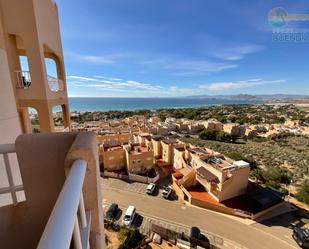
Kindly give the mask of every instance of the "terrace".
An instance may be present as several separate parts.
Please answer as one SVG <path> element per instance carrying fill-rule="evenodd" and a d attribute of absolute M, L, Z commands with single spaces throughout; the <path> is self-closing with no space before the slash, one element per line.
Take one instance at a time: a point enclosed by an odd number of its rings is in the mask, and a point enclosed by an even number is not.
<path fill-rule="evenodd" d="M 217 157 L 210 157 L 205 158 L 201 158 L 202 161 L 216 169 L 222 171 L 228 170 L 236 167 L 236 166 L 230 163 L 225 159 L 224 159 Z"/>
<path fill-rule="evenodd" d="M 0 152 L 3 156 L 8 182 L 8 186 L 1 188 L 0 194 L 11 198 L 11 204 L 0 207 L 0 218 L 1 222 L 0 231 L 1 248 L 42 248 L 46 249 L 53 248 L 105 248 L 105 242 L 103 226 L 101 198 L 99 179 L 99 169 L 97 157 L 96 136 L 91 133 L 44 133 L 19 136 L 14 144 L 0 145 Z M 20 170 L 22 185 L 15 185 L 14 170 Z M 24 191 L 25 199 L 18 199 L 18 192 Z M 19 165 L 15 165 L 15 161 L 11 160 L 16 153 Z"/>
<path fill-rule="evenodd" d="M 136 155 L 147 152 L 149 151 L 148 147 L 139 145 L 131 145 L 131 150 L 128 152 L 132 155 Z"/>

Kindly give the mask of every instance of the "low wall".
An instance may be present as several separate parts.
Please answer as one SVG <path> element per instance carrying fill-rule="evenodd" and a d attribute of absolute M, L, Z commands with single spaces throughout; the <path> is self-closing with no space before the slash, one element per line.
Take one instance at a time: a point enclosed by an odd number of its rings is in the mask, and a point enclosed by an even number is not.
<path fill-rule="evenodd" d="M 173 190 L 176 192 L 177 196 L 179 196 L 183 201 L 184 199 L 184 194 L 181 188 L 177 185 L 176 180 L 172 175 L 173 180 L 172 183 Z"/>
<path fill-rule="evenodd" d="M 253 215 L 252 214 L 252 219 L 255 220 L 259 219 L 260 218 L 264 218 L 261 216 L 266 215 L 273 210 L 277 208 L 285 203 L 284 201 L 283 201 L 279 203 L 266 209 L 259 212 Z"/>
<path fill-rule="evenodd" d="M 114 172 L 104 171 L 103 176 L 108 177 L 116 178 L 120 179 L 129 180 L 129 176 L 121 174 L 119 174 Z"/>
<path fill-rule="evenodd" d="M 154 183 L 159 180 L 159 174 L 156 175 L 156 177 L 152 178 L 142 176 L 130 173 L 127 175 L 119 174 L 114 172 L 104 171 L 103 174 L 103 176 L 108 177 L 115 178 L 119 179 L 128 180 L 145 183 Z"/>
<path fill-rule="evenodd" d="M 197 206 L 219 212 L 232 215 L 236 215 L 234 209 L 221 206 L 212 204 L 208 202 L 200 200 L 201 199 L 194 198 L 192 195 L 191 200 L 191 204 Z"/>
<path fill-rule="evenodd" d="M 129 178 L 130 180 L 144 183 L 154 183 L 159 180 L 159 174 L 158 174 L 153 178 L 151 178 L 147 177 L 134 174 L 130 173 L 129 174 Z"/>

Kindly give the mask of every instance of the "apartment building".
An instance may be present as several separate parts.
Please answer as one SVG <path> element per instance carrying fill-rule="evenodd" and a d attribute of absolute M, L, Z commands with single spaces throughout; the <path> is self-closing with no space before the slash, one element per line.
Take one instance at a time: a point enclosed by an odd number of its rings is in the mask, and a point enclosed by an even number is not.
<path fill-rule="evenodd" d="M 232 161 L 227 159 L 223 157 L 203 157 L 196 161 L 195 160 L 196 179 L 200 184 L 204 186 L 206 191 L 211 195 L 219 202 L 244 194 L 247 192 L 248 181 L 250 168 L 249 163 L 242 161 Z"/>
<path fill-rule="evenodd" d="M 164 137 L 160 135 L 153 135 L 152 138 L 152 147 L 154 154 L 155 159 L 161 159 L 162 157 L 162 146 L 161 141 Z"/>
<path fill-rule="evenodd" d="M 131 141 L 133 141 L 133 136 L 132 134 L 128 132 L 129 133 L 110 133 L 102 135 L 99 135 L 97 136 L 99 143 L 106 144 L 113 144 L 117 145 L 119 144 L 124 145 L 122 144 L 127 144 Z"/>
<path fill-rule="evenodd" d="M 246 133 L 246 126 L 244 125 L 235 124 L 231 123 L 232 124 L 224 124 L 223 127 L 223 131 L 235 136 L 244 136 Z"/>
<path fill-rule="evenodd" d="M 115 171 L 122 170 L 124 169 L 126 164 L 125 151 L 122 145 L 118 144 L 110 145 L 112 144 L 104 143 L 106 144 L 101 144 L 99 147 L 99 154 L 100 160 L 103 164 L 103 169 L 109 171 Z"/>
<path fill-rule="evenodd" d="M 161 120 L 159 117 L 155 116 L 149 118 L 149 122 L 155 124 L 159 123 Z"/>
<path fill-rule="evenodd" d="M 132 144 L 124 146 L 125 152 L 126 161 L 126 165 L 128 172 L 128 173 L 141 174 L 145 173 L 149 170 L 153 168 L 154 164 L 154 152 L 147 147 L 139 144 Z"/>
<path fill-rule="evenodd" d="M 16 133 L 31 133 L 32 129 L 29 117 L 29 107 L 36 111 L 38 115 L 39 124 L 41 132 L 47 132 L 54 131 L 53 108 L 58 107 L 62 112 L 64 127 L 69 127 L 70 121 L 63 56 L 59 27 L 57 6 L 52 0 L 38 1 L 24 0 L 26 1 L 10 0 L 11 1 L 0 0 L 1 12 L 0 24 L 1 88 L 1 92 L 6 93 L 1 99 L 0 107 L 7 110 L 3 110 L 1 119 L 6 120 L 7 127 L 3 127 L 10 132 L 11 128 L 8 124 L 13 122 L 15 127 L 20 130 Z M 55 70 L 56 74 L 52 74 Z"/>
<path fill-rule="evenodd" d="M 222 131 L 223 129 L 223 124 L 217 120 L 213 119 L 210 119 L 205 122 L 203 122 L 203 124 L 205 128 L 206 129 L 214 131 Z"/>
<path fill-rule="evenodd" d="M 0 218 L 1 222 L 0 231 L 1 248 L 6 249 L 17 248 L 21 249 L 32 248 L 105 248 L 105 242 L 101 190 L 99 182 L 99 167 L 96 136 L 92 133 L 46 133 L 54 130 L 53 109 L 56 105 L 61 110 L 65 128 L 70 126 L 69 111 L 61 42 L 60 38 L 57 6 L 53 0 L 42 0 L 38 1 L 30 0 L 0 0 L 0 134 Z M 32 129 L 29 116 L 29 107 L 37 111 L 41 134 L 20 134 L 25 133 L 32 133 Z M 47 61 L 54 65 L 56 75 L 51 74 Z"/>
<path fill-rule="evenodd" d="M 174 158 L 174 148 L 178 146 L 182 147 L 182 144 L 177 141 L 178 140 L 166 138 L 161 141 L 162 151 L 162 161 L 167 164 L 173 164 Z"/>
<path fill-rule="evenodd" d="M 174 157 L 174 168 L 180 172 L 183 177 L 182 179 L 178 178 L 174 178 L 178 185 L 180 184 L 186 187 L 202 186 L 207 193 L 213 197 L 218 203 L 246 193 L 247 189 L 250 168 L 249 163 L 242 161 L 234 161 L 225 157 L 219 153 L 206 148 L 179 147 L 174 149 L 175 156 Z"/>

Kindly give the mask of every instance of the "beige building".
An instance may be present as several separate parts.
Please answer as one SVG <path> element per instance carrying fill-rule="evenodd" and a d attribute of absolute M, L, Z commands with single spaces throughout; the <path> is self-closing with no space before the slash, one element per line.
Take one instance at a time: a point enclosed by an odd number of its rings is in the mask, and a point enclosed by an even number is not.
<path fill-rule="evenodd" d="M 214 131 L 222 131 L 223 129 L 223 124 L 220 122 L 214 119 L 210 119 L 203 123 L 205 128 L 206 129 Z"/>
<path fill-rule="evenodd" d="M 221 155 L 218 153 L 206 148 L 205 149 L 197 148 L 188 148 L 186 149 L 182 147 L 174 149 L 175 154 L 174 167 L 175 169 L 180 170 L 185 177 L 178 181 L 177 184 L 181 183 L 183 186 L 188 187 L 199 185 L 203 187 L 208 194 L 214 198 L 218 203 L 246 193 L 247 189 L 250 168 L 248 163 L 243 161 L 234 161 Z"/>
<path fill-rule="evenodd" d="M 132 142 L 133 137 L 131 133 L 111 133 L 109 134 L 99 135 L 97 136 L 99 143 L 106 144 L 113 144 L 117 145 L 119 144 L 123 145 L 124 144 L 128 144 L 131 140 Z"/>
<path fill-rule="evenodd" d="M 232 124 L 224 124 L 223 127 L 224 132 L 226 132 L 232 135 L 237 136 L 244 136 L 246 133 L 246 126 L 244 125 L 235 124 L 231 123 Z"/>
<path fill-rule="evenodd" d="M 7 1 L 1 0 L 0 5 L 1 9 L 0 28 L 1 86 L 1 92 L 8 94 L 2 98 L 0 105 L 6 108 L 12 109 L 4 119 L 8 120 L 14 116 L 14 120 L 17 121 L 20 130 L 25 133 L 32 133 L 29 117 L 28 108 L 34 108 L 37 112 L 41 131 L 46 132 L 54 130 L 53 109 L 57 105 L 62 111 L 65 128 L 69 126 L 70 119 L 67 95 L 64 65 L 58 18 L 58 13 L 56 4 L 50 0 L 40 1 L 26 0 L 22 1 L 14 0 Z M 56 75 L 52 75 L 51 71 L 47 64 L 53 65 Z"/>
<path fill-rule="evenodd" d="M 122 145 L 117 145 L 101 144 L 99 147 L 99 153 L 100 161 L 101 161 L 103 165 L 103 169 L 109 171 L 115 171 L 124 169 L 126 164 L 125 151 Z"/>
<path fill-rule="evenodd" d="M 125 151 L 126 163 L 128 173 L 141 174 L 142 174 L 153 168 L 154 164 L 154 155 L 153 151 L 148 149 L 148 147 L 137 144 L 129 144 L 131 145 L 124 146 Z"/>
<path fill-rule="evenodd" d="M 78 245 L 88 245 L 92 248 L 105 248 L 102 201 L 96 136 L 90 133 L 44 133 L 54 131 L 53 107 L 57 106 L 61 109 L 65 127 L 69 127 L 69 112 L 61 42 L 60 38 L 57 6 L 53 0 L 0 0 L 0 154 L 0 234 L 1 248 L 6 249 L 17 248 L 21 249 L 34 248 L 69 248 Z M 34 108 L 37 112 L 41 134 L 19 134 L 32 132 L 28 108 Z M 50 75 L 47 60 L 55 66 L 56 75 Z"/>
<path fill-rule="evenodd" d="M 174 148 L 178 146 L 182 147 L 183 145 L 176 140 L 174 139 L 164 139 L 161 141 L 162 151 L 162 161 L 168 164 L 173 164 L 174 158 Z"/>
<path fill-rule="evenodd" d="M 161 159 L 162 157 L 162 146 L 161 141 L 163 138 L 163 136 L 158 135 L 154 135 L 151 140 L 152 142 L 152 147 L 154 154 L 155 159 Z"/>
<path fill-rule="evenodd" d="M 156 124 L 162 120 L 158 117 L 156 116 L 152 116 L 154 117 L 150 117 L 149 120 L 150 123 Z"/>

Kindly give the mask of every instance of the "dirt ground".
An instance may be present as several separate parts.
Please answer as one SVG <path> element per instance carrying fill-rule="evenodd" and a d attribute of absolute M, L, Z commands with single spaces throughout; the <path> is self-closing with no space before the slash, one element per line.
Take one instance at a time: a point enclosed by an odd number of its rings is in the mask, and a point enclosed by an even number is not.
<path fill-rule="evenodd" d="M 107 249 L 117 249 L 121 243 L 119 239 L 118 238 L 117 232 L 112 231 L 108 230 L 105 229 L 105 233 L 107 240 Z"/>

